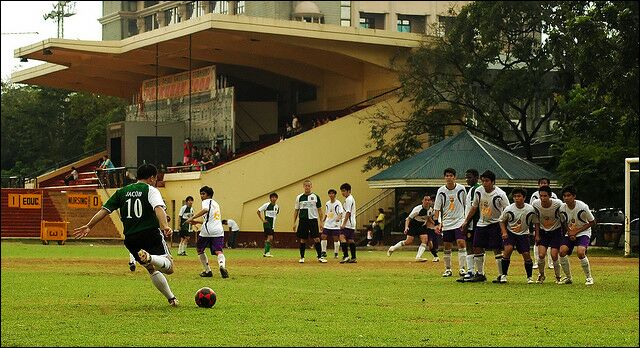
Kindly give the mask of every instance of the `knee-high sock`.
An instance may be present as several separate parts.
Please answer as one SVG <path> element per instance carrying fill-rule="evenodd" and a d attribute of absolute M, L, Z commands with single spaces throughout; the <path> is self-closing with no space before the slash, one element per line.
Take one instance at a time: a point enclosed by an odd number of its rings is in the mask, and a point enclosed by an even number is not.
<path fill-rule="evenodd" d="M 465 262 L 467 254 L 467 250 L 466 248 L 462 248 L 458 250 L 458 257 L 459 265 L 459 269 L 464 269 L 465 267 Z"/>
<path fill-rule="evenodd" d="M 340 243 L 341 245 L 340 241 L 337 241 L 333 243 L 334 249 L 334 254 L 338 254 L 340 249 Z"/>
<path fill-rule="evenodd" d="M 527 278 L 530 278 L 532 275 L 533 262 L 531 261 L 525 261 L 524 265 L 527 276 Z"/>
<path fill-rule="evenodd" d="M 507 274 L 508 276 L 508 271 L 510 264 L 510 259 L 508 258 L 502 258 L 502 274 L 506 276 Z"/>
<path fill-rule="evenodd" d="M 151 256 L 150 263 L 155 266 L 158 270 L 164 273 L 172 268 L 172 265 L 171 261 L 168 257 L 161 255 L 149 255 Z"/>
<path fill-rule="evenodd" d="M 153 284 L 168 300 L 173 298 L 175 297 L 170 288 L 167 281 L 165 276 L 159 271 L 155 271 L 154 273 L 150 275 L 151 280 Z"/>
<path fill-rule="evenodd" d="M 299 249 L 300 257 L 303 258 L 304 258 L 305 254 L 306 244 L 304 243 L 300 243 L 299 245 Z"/>
<path fill-rule="evenodd" d="M 450 270 L 451 268 L 451 255 L 452 251 L 450 250 L 444 250 L 444 257 L 445 269 Z"/>
<path fill-rule="evenodd" d="M 351 253 L 351 257 L 352 259 L 356 259 L 356 246 L 355 242 L 350 242 L 349 245 Z"/>
<path fill-rule="evenodd" d="M 567 278 L 571 279 L 572 278 L 571 271 L 570 267 L 569 260 L 568 256 L 563 256 L 565 257 L 560 257 L 560 265 L 561 265 L 564 272 L 567 277 Z"/>
<path fill-rule="evenodd" d="M 586 256 L 582 259 L 580 259 L 581 265 L 587 279 L 592 277 L 591 273 L 590 264 L 588 259 Z"/>
<path fill-rule="evenodd" d="M 555 260 L 557 261 L 553 261 L 554 268 L 554 272 L 556 277 L 559 278 L 561 274 L 560 271 L 560 267 L 559 260 Z M 544 266 L 544 263 L 543 264 Z"/>
<path fill-rule="evenodd" d="M 221 253 L 217 255 L 217 256 L 219 267 L 224 268 L 226 268 L 226 259 L 224 254 L 222 253 Z"/>
<path fill-rule="evenodd" d="M 315 242 L 314 245 L 317 254 L 317 258 L 320 258 L 322 254 L 321 245 L 321 243 L 319 242 Z"/>
<path fill-rule="evenodd" d="M 266 254 L 270 253 L 271 246 L 271 242 L 268 240 L 266 240 L 265 243 L 264 253 Z"/>
<path fill-rule="evenodd" d="M 423 253 L 426 251 L 427 245 L 425 243 L 421 243 L 419 247 L 416 255 L 416 259 L 418 259 L 422 258 Z"/>
<path fill-rule="evenodd" d="M 547 256 L 547 261 L 549 265 L 549 266 L 554 265 L 556 265 L 553 262 L 552 258 L 550 254 L 550 252 Z"/>
<path fill-rule="evenodd" d="M 405 245 L 405 241 L 403 240 L 398 242 L 394 245 L 389 248 L 390 251 L 394 251 L 400 248 Z"/>
<path fill-rule="evenodd" d="M 479 254 L 475 254 L 474 260 L 476 271 L 479 274 L 484 274 L 484 258 L 485 254 L 483 253 Z"/>
<path fill-rule="evenodd" d="M 343 242 L 345 243 L 341 243 L 341 247 L 343 252 L 343 258 L 345 258 L 349 257 L 349 247 L 348 242 Z"/>
<path fill-rule="evenodd" d="M 466 266 L 467 272 L 471 272 L 471 274 L 474 270 L 474 260 L 475 254 L 467 254 L 466 259 Z"/>
<path fill-rule="evenodd" d="M 534 244 L 533 251 L 534 251 L 533 264 L 536 265 L 539 263 L 539 254 L 538 245 L 536 244 Z"/>
<path fill-rule="evenodd" d="M 540 275 L 544 276 L 545 274 L 545 267 L 542 267 L 538 266 L 538 270 Z M 540 256 L 538 256 L 538 260 L 537 264 L 540 265 L 544 265 L 545 260 L 544 258 L 540 258 Z"/>
<path fill-rule="evenodd" d="M 211 272 L 211 269 L 209 265 L 207 256 L 203 251 L 203 253 L 198 255 L 201 262 L 203 266 L 205 272 Z"/>
<path fill-rule="evenodd" d="M 178 252 L 179 254 L 183 252 L 185 248 L 185 244 L 186 244 L 184 240 L 181 240 L 178 247 Z"/>
<path fill-rule="evenodd" d="M 328 241 L 326 240 L 321 240 L 321 251 L 326 253 Z"/>
<path fill-rule="evenodd" d="M 135 258 L 130 252 L 129 255 L 129 263 L 135 263 Z"/>
<path fill-rule="evenodd" d="M 498 275 L 503 275 L 503 271 L 502 264 L 503 257 L 500 253 L 500 255 L 496 255 L 495 258 L 498 271 Z"/>

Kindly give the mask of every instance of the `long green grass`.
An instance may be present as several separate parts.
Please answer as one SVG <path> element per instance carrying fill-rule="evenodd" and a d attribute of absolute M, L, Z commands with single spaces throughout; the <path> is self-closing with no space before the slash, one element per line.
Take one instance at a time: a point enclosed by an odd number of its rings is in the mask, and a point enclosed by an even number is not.
<path fill-rule="evenodd" d="M 241 249 L 225 250 L 230 279 L 222 279 L 214 269 L 214 278 L 200 278 L 201 266 L 192 247 L 187 257 L 176 257 L 176 272 L 166 278 L 182 305 L 174 309 L 153 286 L 146 271 L 141 266 L 134 272 L 129 272 L 127 251 L 123 246 L 84 242 L 70 243 L 64 246 L 2 241 L 1 346 L 471 346 L 639 346 L 638 261 L 594 250 L 589 254 L 596 285 L 584 286 L 584 275 L 575 256 L 571 257 L 575 284 L 561 286 L 549 281 L 541 285 L 526 285 L 521 257 L 513 254 L 508 284 L 459 284 L 452 278 L 442 278 L 443 263 L 412 263 L 415 251 L 401 251 L 388 258 L 384 251 L 358 250 L 358 264 L 340 264 L 332 258 L 325 264 L 316 263 L 313 250 L 307 250 L 307 264 L 298 264 L 298 250 L 275 249 L 273 259 L 263 258 L 261 249 Z M 194 292 L 202 286 L 214 288 L 219 302 L 211 309 L 198 308 L 194 303 Z M 497 275 L 491 256 L 486 263 L 488 278 Z M 552 279 L 553 271 L 547 270 L 548 279 Z M 457 265 L 455 252 L 452 264 Z"/>

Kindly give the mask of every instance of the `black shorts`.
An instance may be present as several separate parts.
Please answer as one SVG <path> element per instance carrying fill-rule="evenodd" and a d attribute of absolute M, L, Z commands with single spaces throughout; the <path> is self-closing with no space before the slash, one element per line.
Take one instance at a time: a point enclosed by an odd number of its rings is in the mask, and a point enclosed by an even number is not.
<path fill-rule="evenodd" d="M 473 245 L 474 233 L 474 229 L 467 229 L 466 234 L 466 244 L 467 246 L 471 246 Z"/>
<path fill-rule="evenodd" d="M 424 225 L 410 225 L 409 228 L 407 235 L 415 237 L 419 237 L 421 235 L 428 234 L 427 227 Z"/>
<path fill-rule="evenodd" d="M 318 224 L 318 219 L 300 219 L 297 229 L 296 234 L 297 238 L 300 239 L 319 238 L 320 236 Z"/>
<path fill-rule="evenodd" d="M 273 236 L 274 235 L 274 231 L 273 228 L 269 227 L 268 228 L 265 224 L 265 226 L 263 226 L 265 236 L 271 236 L 269 235 Z"/>
<path fill-rule="evenodd" d="M 189 237 L 191 236 L 193 232 L 192 231 L 188 231 L 188 229 L 182 229 L 182 227 L 179 231 L 179 236 L 183 238 L 185 237 Z"/>
<path fill-rule="evenodd" d="M 152 255 L 170 255 L 170 251 L 167 246 L 162 233 L 160 229 L 151 229 L 149 230 L 142 231 L 132 235 L 125 235 L 125 238 L 124 242 L 125 246 L 134 257 L 136 261 L 140 261 L 138 253 L 141 249 L 143 249 Z"/>

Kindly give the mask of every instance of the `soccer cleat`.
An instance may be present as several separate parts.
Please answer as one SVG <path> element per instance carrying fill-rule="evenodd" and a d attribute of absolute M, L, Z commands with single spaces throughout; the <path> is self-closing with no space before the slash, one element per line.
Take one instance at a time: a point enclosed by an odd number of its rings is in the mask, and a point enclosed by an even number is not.
<path fill-rule="evenodd" d="M 439 257 L 436 256 L 432 261 L 433 262 L 439 262 L 440 261 Z"/>
<path fill-rule="evenodd" d="M 557 284 L 562 285 L 568 284 L 572 284 L 572 279 L 567 277 L 562 277 L 557 283 Z"/>
<path fill-rule="evenodd" d="M 179 304 L 179 302 L 176 297 L 174 297 L 168 300 L 168 301 L 170 305 L 170 306 L 177 307 Z"/>
<path fill-rule="evenodd" d="M 425 258 L 416 258 L 415 261 L 418 262 L 424 262 L 429 261 Z"/>
<path fill-rule="evenodd" d="M 327 261 L 324 257 L 320 257 L 319 259 L 318 257 L 318 262 L 323 263 L 327 263 Z"/>
<path fill-rule="evenodd" d="M 536 283 L 540 284 L 544 283 L 545 279 L 546 281 L 546 276 L 541 274 L 540 274 L 537 279 Z"/>
<path fill-rule="evenodd" d="M 272 257 L 274 256 L 269 253 L 265 253 L 264 255 L 263 253 L 263 257 Z"/>
<path fill-rule="evenodd" d="M 229 278 L 229 274 L 226 268 L 221 266 L 219 267 L 221 268 L 219 268 L 222 278 Z"/>
<path fill-rule="evenodd" d="M 129 264 L 129 268 L 131 272 L 134 272 L 136 270 L 136 266 L 134 262 L 130 263 Z"/>
<path fill-rule="evenodd" d="M 499 279 L 499 283 L 503 284 L 507 283 L 507 276 L 505 275 L 501 275 Z"/>
<path fill-rule="evenodd" d="M 393 250 L 389 249 L 387 251 L 387 256 L 390 257 L 393 252 Z"/>
<path fill-rule="evenodd" d="M 532 284 L 536 282 L 530 277 L 528 277 L 527 280 L 527 284 Z"/>
<path fill-rule="evenodd" d="M 442 275 L 442 277 L 451 277 L 453 274 L 451 270 L 450 269 L 446 269 Z"/>
<path fill-rule="evenodd" d="M 334 253 L 334 259 L 338 259 L 339 255 L 338 257 L 338 253 Z"/>
<path fill-rule="evenodd" d="M 350 258 L 351 257 L 346 256 L 348 257 L 344 257 L 340 262 L 341 264 L 349 262 Z"/>
<path fill-rule="evenodd" d="M 350 259 L 346 262 L 349 263 L 357 263 L 357 259 L 355 258 L 351 258 L 353 259 Z"/>
<path fill-rule="evenodd" d="M 212 277 L 213 275 L 212 276 L 212 271 L 204 271 L 200 273 L 200 277 Z"/>
<path fill-rule="evenodd" d="M 485 282 L 487 279 L 485 275 L 476 273 L 468 282 Z"/>
<path fill-rule="evenodd" d="M 593 285 L 594 283 L 594 281 L 592 277 L 588 278 L 586 278 L 585 286 L 586 285 Z"/>
<path fill-rule="evenodd" d="M 304 263 L 305 261 L 305 259 L 304 258 L 300 258 L 299 263 Z"/>
<path fill-rule="evenodd" d="M 150 262 L 151 260 L 151 256 L 148 252 L 143 249 L 142 249 L 140 250 L 139 250 L 138 254 L 140 261 L 141 264 L 146 264 Z"/>
<path fill-rule="evenodd" d="M 501 275 L 498 275 L 496 279 L 492 280 L 492 283 L 500 283 L 501 281 Z"/>
<path fill-rule="evenodd" d="M 473 273 L 472 272 L 468 272 L 459 278 L 455 280 L 457 281 L 455 282 L 462 282 L 460 283 L 467 282 L 473 277 Z"/>
<path fill-rule="evenodd" d="M 538 269 L 538 264 L 536 263 L 534 263 L 532 267 L 534 269 Z"/>
<path fill-rule="evenodd" d="M 554 269 L 554 267 L 553 263 L 549 263 L 548 266 L 549 269 Z"/>
<path fill-rule="evenodd" d="M 467 272 L 463 269 L 461 269 L 463 268 L 459 269 L 459 274 L 460 276 L 464 276 Z"/>

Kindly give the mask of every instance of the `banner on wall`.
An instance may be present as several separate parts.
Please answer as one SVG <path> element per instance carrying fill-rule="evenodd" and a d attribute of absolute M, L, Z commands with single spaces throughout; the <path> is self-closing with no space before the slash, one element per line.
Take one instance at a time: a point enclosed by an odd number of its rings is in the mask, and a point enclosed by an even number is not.
<path fill-rule="evenodd" d="M 156 101 L 156 84 L 158 85 L 158 99 L 163 100 L 161 99 L 177 98 L 189 95 L 189 72 L 185 72 L 178 74 L 160 77 L 157 82 L 155 78 L 153 79 L 144 80 L 142 84 L 141 90 L 142 102 Z M 191 75 L 191 94 L 196 93 L 209 91 L 215 88 L 215 66 L 208 67 L 192 70 Z"/>

